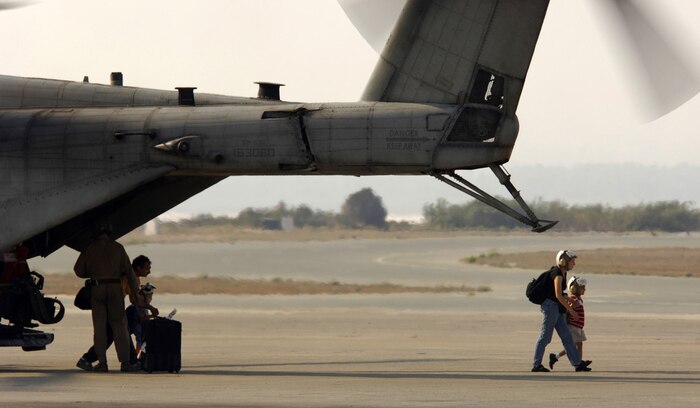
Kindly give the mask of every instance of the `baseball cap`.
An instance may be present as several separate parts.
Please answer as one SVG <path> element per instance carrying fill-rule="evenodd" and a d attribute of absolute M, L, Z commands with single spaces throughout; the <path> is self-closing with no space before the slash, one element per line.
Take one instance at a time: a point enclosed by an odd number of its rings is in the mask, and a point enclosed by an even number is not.
<path fill-rule="evenodd" d="M 586 286 L 587 284 L 587 279 L 582 277 L 574 276 L 572 276 L 568 281 L 567 288 L 571 291 L 572 291 L 572 287 L 575 281 L 579 286 Z"/>
<path fill-rule="evenodd" d="M 557 254 L 555 260 L 556 264 L 559 265 L 561 259 L 568 261 L 572 259 L 577 258 L 577 256 L 575 252 L 571 250 L 560 250 Z"/>
<path fill-rule="evenodd" d="M 143 294 L 148 295 L 152 294 L 154 289 L 156 289 L 156 287 L 154 286 L 149 282 L 144 285 L 141 285 L 141 286 L 140 290 Z"/>

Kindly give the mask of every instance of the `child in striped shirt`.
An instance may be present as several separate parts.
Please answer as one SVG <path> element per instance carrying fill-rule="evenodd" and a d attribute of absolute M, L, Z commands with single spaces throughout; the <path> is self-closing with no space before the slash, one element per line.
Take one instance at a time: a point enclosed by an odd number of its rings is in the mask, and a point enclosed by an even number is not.
<path fill-rule="evenodd" d="M 581 360 L 583 361 L 583 342 L 587 340 L 584 330 L 585 316 L 582 296 L 585 294 L 587 282 L 585 278 L 573 276 L 569 279 L 568 288 L 571 295 L 568 298 L 569 304 L 579 316 L 575 320 L 570 314 L 567 319 L 567 323 Z M 554 365 L 561 357 L 566 356 L 566 351 L 563 350 L 557 354 L 551 353 L 549 356 L 549 366 L 552 370 Z"/>

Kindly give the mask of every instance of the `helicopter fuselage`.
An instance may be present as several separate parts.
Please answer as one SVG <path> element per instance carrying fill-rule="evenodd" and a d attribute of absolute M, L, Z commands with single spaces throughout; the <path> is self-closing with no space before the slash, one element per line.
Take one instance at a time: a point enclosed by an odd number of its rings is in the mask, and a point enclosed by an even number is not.
<path fill-rule="evenodd" d="M 137 167 L 171 165 L 173 174 L 242 175 L 320 174 L 335 175 L 422 174 L 431 170 L 471 169 L 508 161 L 517 135 L 517 120 L 506 116 L 492 106 L 465 106 L 398 103 L 352 103 L 310 104 L 233 105 L 194 107 L 80 108 L 0 110 L 0 122 L 3 128 L 2 149 L 8 159 L 22 162 L 12 166 L 18 170 L 30 170 L 22 177 L 18 177 L 13 189 L 46 189 L 51 184 L 62 185 L 90 180 L 91 175 Z"/>

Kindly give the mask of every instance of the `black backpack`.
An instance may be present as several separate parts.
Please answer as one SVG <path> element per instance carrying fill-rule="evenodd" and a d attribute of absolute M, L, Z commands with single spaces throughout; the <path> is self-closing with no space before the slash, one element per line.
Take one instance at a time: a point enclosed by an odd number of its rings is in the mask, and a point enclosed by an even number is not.
<path fill-rule="evenodd" d="M 553 281 L 551 277 L 552 269 L 542 272 L 537 278 L 535 278 L 527 285 L 525 294 L 532 303 L 540 305 L 547 299 L 548 295 L 553 289 Z"/>

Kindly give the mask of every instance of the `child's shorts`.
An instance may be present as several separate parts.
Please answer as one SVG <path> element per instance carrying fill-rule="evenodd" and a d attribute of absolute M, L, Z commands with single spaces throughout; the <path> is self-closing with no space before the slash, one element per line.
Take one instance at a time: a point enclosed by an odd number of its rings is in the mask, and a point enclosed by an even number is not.
<path fill-rule="evenodd" d="M 568 325 L 570 331 L 574 342 L 577 343 L 582 342 L 587 340 L 587 338 L 583 329 L 584 328 L 575 327 L 577 326 Z"/>

